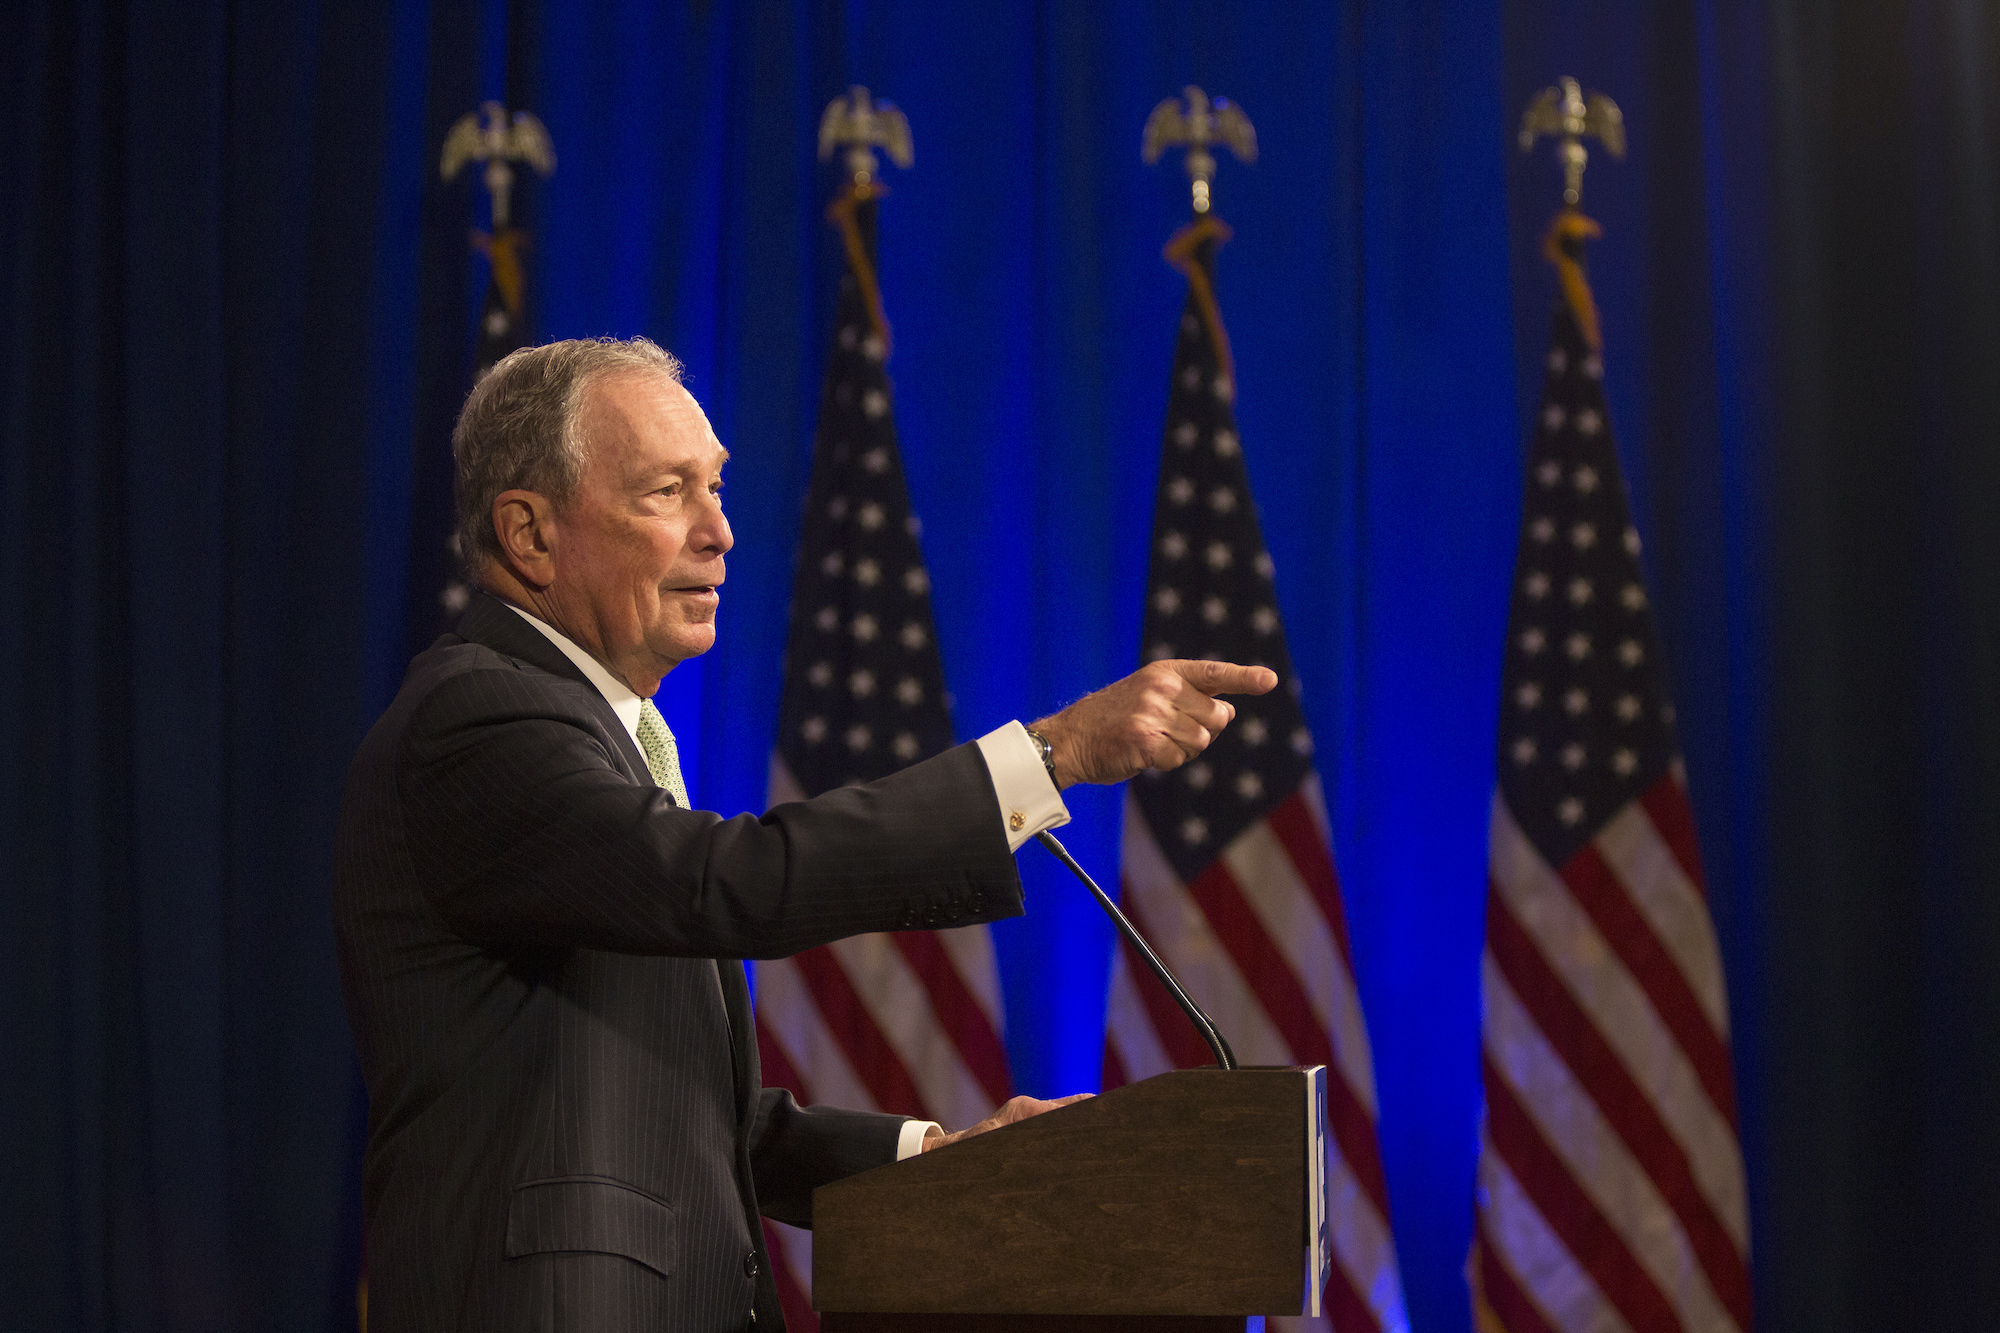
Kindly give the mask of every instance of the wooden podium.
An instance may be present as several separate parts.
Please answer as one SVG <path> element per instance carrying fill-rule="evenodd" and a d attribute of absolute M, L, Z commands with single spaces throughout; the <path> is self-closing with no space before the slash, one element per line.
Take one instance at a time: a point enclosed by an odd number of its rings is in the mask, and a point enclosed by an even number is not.
<path fill-rule="evenodd" d="M 970 1140 L 822 1187 L 814 1195 L 813 1297 L 826 1333 L 1013 1333 L 1030 1330 L 1240 1330 L 1245 1315 L 1315 1313 L 1327 1270 L 1325 1068 L 1185 1070 L 1164 1074 Z"/>

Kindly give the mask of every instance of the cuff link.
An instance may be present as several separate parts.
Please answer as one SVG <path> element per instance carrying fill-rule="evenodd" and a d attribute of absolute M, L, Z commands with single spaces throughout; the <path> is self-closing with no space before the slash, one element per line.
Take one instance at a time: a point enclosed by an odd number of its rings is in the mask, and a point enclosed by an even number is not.
<path fill-rule="evenodd" d="M 1009 817 L 1009 826 L 1011 831 L 1018 832 L 1024 828 L 1027 821 L 1024 812 L 1016 810 Z"/>

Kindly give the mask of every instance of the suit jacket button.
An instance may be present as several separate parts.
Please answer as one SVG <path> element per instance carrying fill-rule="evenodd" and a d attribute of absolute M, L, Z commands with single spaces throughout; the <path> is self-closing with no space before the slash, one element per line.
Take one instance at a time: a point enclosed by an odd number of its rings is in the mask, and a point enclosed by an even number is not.
<path fill-rule="evenodd" d="M 753 1251 L 746 1255 L 743 1263 L 743 1267 L 746 1277 L 754 1280 L 759 1274 L 759 1263 L 757 1254 Z"/>

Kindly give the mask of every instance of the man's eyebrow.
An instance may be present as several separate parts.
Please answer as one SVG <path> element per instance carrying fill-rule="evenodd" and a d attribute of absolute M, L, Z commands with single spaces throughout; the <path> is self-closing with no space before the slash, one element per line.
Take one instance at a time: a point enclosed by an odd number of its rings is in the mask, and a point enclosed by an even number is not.
<path fill-rule="evenodd" d="M 687 460 L 650 469 L 638 474 L 635 480 L 640 483 L 649 485 L 660 478 L 668 476 L 688 476 L 697 474 L 703 470 L 703 465 L 697 460 Z M 731 456 L 728 451 L 719 447 L 722 457 L 714 464 L 718 469 L 729 462 Z"/>

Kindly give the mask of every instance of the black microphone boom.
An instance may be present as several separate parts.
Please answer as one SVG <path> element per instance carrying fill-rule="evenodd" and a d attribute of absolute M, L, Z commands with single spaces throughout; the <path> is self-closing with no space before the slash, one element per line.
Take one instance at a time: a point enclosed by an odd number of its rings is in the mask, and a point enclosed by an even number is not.
<path fill-rule="evenodd" d="M 1213 1022 L 1172 975 L 1163 962 L 1119 908 L 1051 833 L 1044 831 L 1036 835 L 1036 839 L 1065 865 L 1091 892 L 1127 942 L 1132 945 L 1176 1002 L 1209 1047 L 1221 1069 L 1231 1071 L 1238 1067 L 1233 1052 Z"/>

